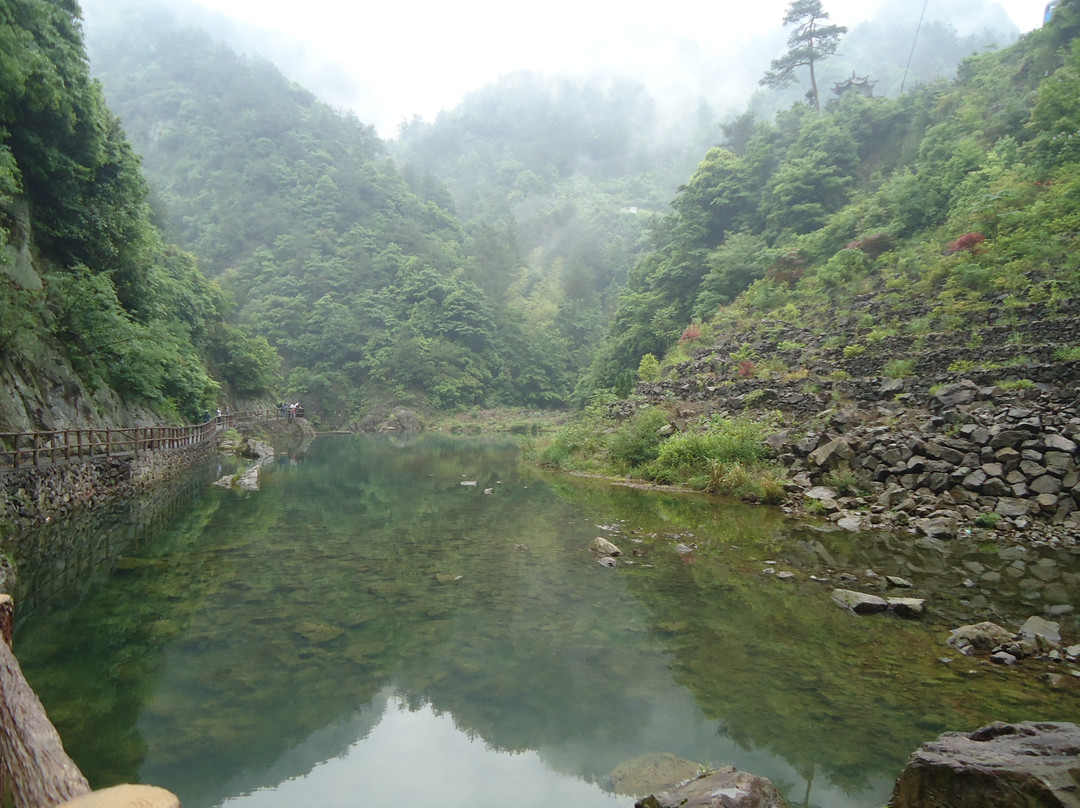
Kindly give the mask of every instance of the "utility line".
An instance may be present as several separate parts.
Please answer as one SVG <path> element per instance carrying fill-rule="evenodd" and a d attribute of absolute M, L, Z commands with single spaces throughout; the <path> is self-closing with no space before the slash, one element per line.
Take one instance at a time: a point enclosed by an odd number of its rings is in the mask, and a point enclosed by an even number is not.
<path fill-rule="evenodd" d="M 901 95 L 904 91 L 906 80 L 915 50 L 926 10 L 930 0 L 924 0 L 924 4 L 920 16 L 907 63 L 905 69 L 901 85 L 900 91 Z"/>

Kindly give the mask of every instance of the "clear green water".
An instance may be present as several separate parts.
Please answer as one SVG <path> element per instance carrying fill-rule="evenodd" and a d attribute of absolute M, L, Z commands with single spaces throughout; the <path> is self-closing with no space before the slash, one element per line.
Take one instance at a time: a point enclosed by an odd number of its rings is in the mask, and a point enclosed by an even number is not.
<path fill-rule="evenodd" d="M 1080 698 L 1072 676 L 1057 690 L 1038 680 L 1048 662 L 1007 669 L 959 657 L 944 643 L 949 627 L 977 618 L 1017 625 L 1030 613 L 1059 613 L 1066 639 L 1075 637 L 1076 557 L 1050 549 L 1018 560 L 975 544 L 911 547 L 914 537 L 819 531 L 787 520 L 773 510 L 540 473 L 524 464 L 511 441 L 427 435 L 414 440 L 328 437 L 265 471 L 261 492 L 249 494 L 202 486 L 166 515 L 132 529 L 130 512 L 92 531 L 102 548 L 73 575 L 62 554 L 25 576 L 16 652 L 76 761 L 97 788 L 119 782 L 149 782 L 172 789 L 187 808 L 225 804 L 255 808 L 280 805 L 631 806 L 634 799 L 607 791 L 610 771 L 645 753 L 669 753 L 701 763 L 733 765 L 772 778 L 798 804 L 837 808 L 882 805 L 909 752 L 946 729 L 973 729 L 994 719 L 1080 720 Z M 831 584 L 810 579 L 847 571 L 860 577 L 851 589 L 877 586 L 867 569 L 906 576 L 933 607 L 921 622 L 849 615 L 830 603 Z M 586 548 L 598 534 L 616 541 L 632 562 L 604 569 Z M 29 543 L 62 545 L 79 557 L 77 531 L 54 525 Z M 697 545 L 689 556 L 674 551 L 679 542 Z M 788 581 L 764 570 L 793 570 Z"/>

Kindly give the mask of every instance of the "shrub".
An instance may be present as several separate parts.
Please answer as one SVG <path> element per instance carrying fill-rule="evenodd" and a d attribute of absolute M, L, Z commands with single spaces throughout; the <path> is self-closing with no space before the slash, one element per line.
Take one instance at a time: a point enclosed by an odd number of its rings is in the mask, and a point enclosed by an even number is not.
<path fill-rule="evenodd" d="M 826 485 L 836 489 L 840 495 L 845 495 L 855 493 L 858 485 L 858 480 L 851 468 L 845 465 L 830 470 L 824 476 L 824 481 Z"/>
<path fill-rule="evenodd" d="M 999 389 L 1007 391 L 1034 388 L 1034 381 L 1025 378 L 1000 382 L 996 385 Z"/>
<path fill-rule="evenodd" d="M 640 381 L 649 382 L 659 381 L 661 377 L 661 368 L 660 363 L 654 354 L 650 353 L 642 356 L 638 369 L 638 377 Z"/>
<path fill-rule="evenodd" d="M 706 423 L 704 431 L 679 433 L 671 438 L 662 445 L 656 458 L 647 471 L 647 476 L 657 481 L 672 483 L 704 478 L 708 480 L 716 476 L 716 464 L 729 465 L 737 463 L 752 469 L 763 462 L 768 454 L 764 439 L 769 429 L 766 425 L 748 418 L 721 419 L 715 417 Z M 709 481 L 704 486 L 709 490 L 715 490 Z"/>
<path fill-rule="evenodd" d="M 915 360 L 911 358 L 891 360 L 883 366 L 883 374 L 889 378 L 905 378 L 914 375 L 916 364 Z"/>
<path fill-rule="evenodd" d="M 650 407 L 639 411 L 619 425 L 608 437 L 608 454 L 615 467 L 623 472 L 632 471 L 656 459 L 665 438 L 660 431 L 668 422 L 667 413 L 656 407 Z"/>
<path fill-rule="evenodd" d="M 805 262 L 797 250 L 792 249 L 787 251 L 778 257 L 766 271 L 766 277 L 774 282 L 785 284 L 791 289 L 803 276 L 805 272 Z"/>
<path fill-rule="evenodd" d="M 843 350 L 843 354 L 844 358 L 853 358 L 861 356 L 866 353 L 866 347 L 862 345 L 848 345 Z"/>
<path fill-rule="evenodd" d="M 985 240 L 985 236 L 980 233 L 966 233 L 948 244 L 943 251 L 943 255 L 949 256 L 959 252 L 972 252 Z"/>
<path fill-rule="evenodd" d="M 698 340 L 702 337 L 702 332 L 699 326 L 691 323 L 682 333 L 678 341 L 681 344 Z"/>

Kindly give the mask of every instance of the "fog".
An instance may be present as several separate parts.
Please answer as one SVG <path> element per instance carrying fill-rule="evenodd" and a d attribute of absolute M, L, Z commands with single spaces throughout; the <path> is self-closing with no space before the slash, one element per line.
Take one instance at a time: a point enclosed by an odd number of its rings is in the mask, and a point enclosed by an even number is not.
<path fill-rule="evenodd" d="M 575 2 L 556 0 L 543 4 L 512 4 L 483 0 L 356 3 L 351 0 L 191 0 L 168 4 L 178 15 L 214 31 L 234 49 L 270 58 L 290 77 L 337 108 L 353 110 L 361 120 L 374 125 L 382 137 L 393 137 L 400 123 L 417 117 L 432 121 L 440 110 L 453 108 L 465 94 L 514 71 L 527 70 L 580 77 L 617 76 L 638 79 L 663 103 L 687 105 L 703 99 L 720 112 L 742 109 L 771 60 L 785 50 L 787 33 L 781 24 L 787 0 L 702 5 L 695 0 L 672 0 L 663 4 L 638 0 Z M 1041 24 L 1043 0 L 926 0 L 926 19 L 940 21 L 965 34 L 988 29 L 1027 31 Z M 922 4 L 898 0 L 824 0 L 833 22 L 851 27 L 873 18 L 915 35 Z M 82 0 L 87 31 L 122 14 L 135 0 Z"/>

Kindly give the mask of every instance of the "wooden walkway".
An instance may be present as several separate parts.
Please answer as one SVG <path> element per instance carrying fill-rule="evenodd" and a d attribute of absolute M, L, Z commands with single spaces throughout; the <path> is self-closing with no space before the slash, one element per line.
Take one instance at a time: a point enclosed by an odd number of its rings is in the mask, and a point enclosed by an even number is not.
<path fill-rule="evenodd" d="M 201 424 L 175 427 L 87 428 L 15 433 L 0 433 L 0 473 L 29 468 L 38 468 L 79 459 L 131 457 L 150 452 L 182 450 L 214 440 L 217 433 L 241 420 L 278 420 L 286 417 L 280 409 L 244 411 L 213 417 Z"/>

